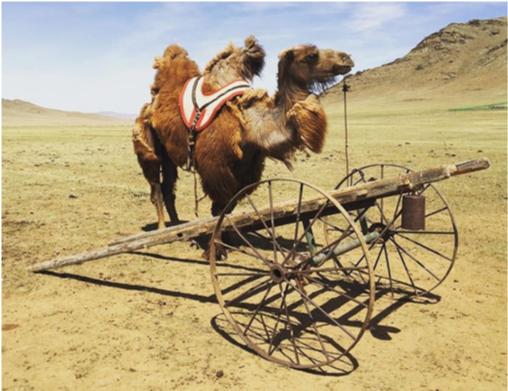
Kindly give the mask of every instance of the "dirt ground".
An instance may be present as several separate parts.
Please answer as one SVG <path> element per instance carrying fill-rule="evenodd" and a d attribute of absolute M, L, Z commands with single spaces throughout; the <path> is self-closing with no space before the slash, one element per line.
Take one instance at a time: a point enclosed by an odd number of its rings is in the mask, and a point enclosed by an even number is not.
<path fill-rule="evenodd" d="M 506 112 L 448 112 L 443 109 L 413 106 L 397 112 L 370 107 L 368 112 L 352 103 L 349 118 L 351 167 L 386 161 L 421 169 L 487 156 L 493 165 L 488 170 L 450 179 L 437 185 L 450 201 L 460 234 L 459 256 L 450 277 L 428 298 L 403 303 L 382 297 L 376 303 L 370 328 L 345 361 L 314 371 L 291 370 L 255 355 L 236 341 L 213 295 L 208 263 L 200 258 L 201 251 L 185 241 L 60 269 L 44 274 L 31 274 L 24 269 L 33 263 L 106 246 L 110 240 L 154 228 L 155 211 L 149 201 L 149 192 L 132 151 L 129 127 L 3 127 L 2 136 L 2 384 L 3 390 L 303 390 L 507 390 L 507 343 L 506 240 L 507 198 Z M 325 151 L 317 156 L 299 155 L 293 173 L 274 161 L 268 164 L 264 177 L 291 177 L 305 180 L 324 188 L 333 188 L 345 174 L 343 143 L 343 119 L 339 102 L 330 108 L 330 132 Z M 193 220 L 193 178 L 182 173 L 178 189 L 178 209 L 183 220 Z M 200 206 L 200 218 L 209 216 L 209 203 Z"/>

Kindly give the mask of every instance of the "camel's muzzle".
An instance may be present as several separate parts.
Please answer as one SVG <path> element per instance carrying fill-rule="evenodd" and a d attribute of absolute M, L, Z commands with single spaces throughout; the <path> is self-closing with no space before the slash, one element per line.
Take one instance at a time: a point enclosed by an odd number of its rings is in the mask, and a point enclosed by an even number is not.
<path fill-rule="evenodd" d="M 349 73 L 354 65 L 353 63 L 353 66 L 348 65 L 344 65 L 335 64 L 332 68 L 332 72 L 336 75 L 343 75 Z"/>

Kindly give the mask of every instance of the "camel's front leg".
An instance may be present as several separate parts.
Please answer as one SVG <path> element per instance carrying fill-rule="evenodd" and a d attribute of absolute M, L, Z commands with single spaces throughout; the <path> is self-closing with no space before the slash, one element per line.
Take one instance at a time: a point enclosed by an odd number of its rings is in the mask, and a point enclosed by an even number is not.
<path fill-rule="evenodd" d="M 212 235 L 208 247 L 202 255 L 203 259 L 210 260 L 210 248 L 215 240 L 228 244 L 230 241 L 229 234 L 227 233 L 222 234 L 219 232 L 216 237 Z M 219 202 L 214 201 L 212 204 L 212 213 L 213 217 L 221 215 L 224 210 L 225 210 L 226 204 Z M 216 260 L 223 260 L 227 259 L 227 249 L 220 244 L 216 244 Z M 231 213 L 236 206 L 236 202 L 235 204 L 230 206 L 226 213 Z"/>
<path fill-rule="evenodd" d="M 175 205 L 176 197 L 175 191 L 176 187 L 176 182 L 178 178 L 177 167 L 173 161 L 168 155 L 165 150 L 161 151 L 162 159 L 162 175 L 163 179 L 162 184 L 162 193 L 165 205 L 169 215 L 171 222 L 173 226 L 180 224 L 180 220 L 179 220 Z"/>

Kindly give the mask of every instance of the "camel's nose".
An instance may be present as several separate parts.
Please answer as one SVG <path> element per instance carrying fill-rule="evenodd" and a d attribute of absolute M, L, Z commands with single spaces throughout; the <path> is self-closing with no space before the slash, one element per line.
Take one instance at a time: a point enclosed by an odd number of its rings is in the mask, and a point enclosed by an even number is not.
<path fill-rule="evenodd" d="M 355 65 L 353 61 L 350 56 L 350 55 L 343 53 L 340 56 L 343 67 L 344 66 L 354 67 Z"/>

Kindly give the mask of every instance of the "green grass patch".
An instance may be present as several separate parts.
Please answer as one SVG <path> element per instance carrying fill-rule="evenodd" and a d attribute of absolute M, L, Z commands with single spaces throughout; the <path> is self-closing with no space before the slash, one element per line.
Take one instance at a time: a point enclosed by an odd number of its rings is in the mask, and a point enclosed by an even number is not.
<path fill-rule="evenodd" d="M 466 107 L 449 109 L 449 111 L 465 111 L 486 110 L 507 110 L 507 102 L 503 102 L 499 103 L 495 103 L 484 105 Z"/>

